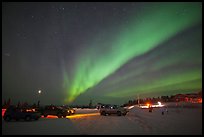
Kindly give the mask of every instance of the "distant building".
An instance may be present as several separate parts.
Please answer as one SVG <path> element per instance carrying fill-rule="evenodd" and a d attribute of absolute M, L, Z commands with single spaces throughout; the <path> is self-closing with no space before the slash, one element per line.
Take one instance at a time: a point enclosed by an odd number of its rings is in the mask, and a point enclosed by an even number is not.
<path fill-rule="evenodd" d="M 202 103 L 202 92 L 197 92 L 199 93 L 195 93 L 183 94 L 176 94 L 173 98 L 174 101 L 178 102 L 182 101 L 185 102 L 198 103 Z"/>

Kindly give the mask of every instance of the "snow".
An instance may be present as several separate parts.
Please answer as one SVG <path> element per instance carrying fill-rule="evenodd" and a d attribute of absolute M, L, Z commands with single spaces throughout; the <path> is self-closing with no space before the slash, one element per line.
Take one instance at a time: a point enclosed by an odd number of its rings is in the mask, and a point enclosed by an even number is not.
<path fill-rule="evenodd" d="M 2 134 L 5 135 L 35 135 L 33 134 L 40 135 L 163 135 L 198 135 L 202 135 L 202 104 L 198 104 L 197 107 L 174 107 L 175 103 L 168 106 L 168 115 L 165 111 L 164 115 L 161 114 L 161 108 L 154 108 L 152 113 L 147 110 L 149 109 L 142 109 L 136 106 L 132 107 L 129 112 L 126 116 L 120 116 L 114 115 L 106 116 L 102 116 L 99 114 L 97 109 L 76 109 L 76 113 L 75 115 L 60 119 L 58 118 L 41 118 L 37 121 L 33 121 L 27 122 L 21 121 L 17 122 L 15 121 L 9 122 L 5 122 L 2 118 Z"/>

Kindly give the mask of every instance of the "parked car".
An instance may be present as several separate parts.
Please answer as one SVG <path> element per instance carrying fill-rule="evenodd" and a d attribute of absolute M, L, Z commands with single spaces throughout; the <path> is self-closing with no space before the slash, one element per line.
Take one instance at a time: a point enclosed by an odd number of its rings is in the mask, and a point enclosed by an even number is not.
<path fill-rule="evenodd" d="M 49 106 L 45 106 L 45 108 L 40 110 L 42 115 L 45 117 L 47 117 L 49 115 L 53 115 L 58 117 L 59 118 L 65 117 L 64 118 L 69 115 L 70 115 L 70 112 L 67 110 L 61 107 L 51 105 Z"/>
<path fill-rule="evenodd" d="M 108 104 L 109 105 L 102 105 L 100 108 L 100 114 L 106 116 L 108 113 L 108 115 L 115 114 L 119 116 L 123 115 L 124 117 L 128 112 L 128 110 L 122 107 L 120 107 L 116 105 L 112 105 Z"/>
<path fill-rule="evenodd" d="M 71 114 L 75 114 L 76 112 L 76 110 L 75 109 L 70 107 L 71 108 L 67 108 L 70 110 Z"/>
<path fill-rule="evenodd" d="M 60 106 L 63 108 L 67 110 L 70 114 L 71 116 L 71 114 L 75 114 L 76 112 L 77 111 L 73 108 L 68 106 Z"/>
<path fill-rule="evenodd" d="M 26 108 L 19 108 L 15 106 L 11 106 L 7 108 L 4 114 L 3 119 L 6 121 L 11 121 L 12 119 L 17 121 L 21 119 L 24 119 L 25 121 L 38 120 L 41 116 L 42 115 L 38 112 L 36 112 L 32 109 Z"/>

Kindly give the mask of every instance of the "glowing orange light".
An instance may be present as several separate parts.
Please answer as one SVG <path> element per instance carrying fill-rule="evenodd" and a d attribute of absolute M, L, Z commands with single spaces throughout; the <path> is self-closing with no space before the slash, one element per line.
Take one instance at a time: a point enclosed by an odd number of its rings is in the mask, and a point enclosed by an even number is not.
<path fill-rule="evenodd" d="M 57 116 L 49 115 L 47 117 L 41 116 L 41 118 L 59 118 Z"/>
<path fill-rule="evenodd" d="M 100 115 L 100 113 L 91 113 L 87 114 L 77 114 L 65 117 L 68 118 L 81 118 L 89 116 L 93 116 Z"/>
<path fill-rule="evenodd" d="M 87 114 L 76 114 L 68 116 L 65 117 L 67 118 L 81 118 L 89 116 L 93 116 L 100 115 L 99 113 L 91 113 Z M 59 118 L 57 116 L 51 115 L 46 116 L 48 117 L 41 116 L 41 118 L 52 118 L 50 119 Z"/>
<path fill-rule="evenodd" d="M 149 109 L 150 105 L 150 104 L 148 103 L 146 104 Z"/>
<path fill-rule="evenodd" d="M 202 103 L 202 97 L 201 100 L 200 98 L 198 102 L 201 103 Z"/>
<path fill-rule="evenodd" d="M 34 109 L 26 109 L 26 112 L 34 112 L 36 110 Z"/>

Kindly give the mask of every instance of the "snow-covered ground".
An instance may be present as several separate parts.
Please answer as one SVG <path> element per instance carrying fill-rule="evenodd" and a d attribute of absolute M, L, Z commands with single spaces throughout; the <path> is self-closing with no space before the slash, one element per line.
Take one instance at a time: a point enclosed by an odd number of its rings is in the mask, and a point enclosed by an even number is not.
<path fill-rule="evenodd" d="M 189 135 L 187 134 L 196 135 L 202 135 L 202 106 L 200 103 L 198 107 L 168 107 L 168 114 L 166 113 L 162 116 L 160 108 L 154 108 L 152 113 L 149 112 L 148 109 L 141 109 L 136 106 L 132 108 L 126 116 L 118 116 L 114 115 L 108 116 L 100 116 L 97 109 L 77 109 L 76 112 L 78 114 L 61 119 L 53 117 L 51 118 L 42 118 L 37 121 L 26 122 L 22 121 L 16 122 L 5 122 L 2 118 L 2 134 L 5 135 L 13 134 L 14 135 L 25 135 L 23 134 L 31 135 L 35 134 L 40 135 L 115 135 L 140 135 L 138 134 L 147 135 L 156 135 L 160 134 L 169 135 Z"/>

